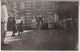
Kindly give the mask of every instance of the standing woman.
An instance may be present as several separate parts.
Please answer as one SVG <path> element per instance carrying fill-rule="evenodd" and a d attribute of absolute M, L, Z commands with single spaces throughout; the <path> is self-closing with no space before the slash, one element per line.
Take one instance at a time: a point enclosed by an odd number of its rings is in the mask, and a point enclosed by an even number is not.
<path fill-rule="evenodd" d="M 16 22 L 15 17 L 13 17 L 12 22 L 12 29 L 13 33 L 12 31 L 12 36 L 15 36 L 16 31 L 17 33 L 16 26 Z"/>

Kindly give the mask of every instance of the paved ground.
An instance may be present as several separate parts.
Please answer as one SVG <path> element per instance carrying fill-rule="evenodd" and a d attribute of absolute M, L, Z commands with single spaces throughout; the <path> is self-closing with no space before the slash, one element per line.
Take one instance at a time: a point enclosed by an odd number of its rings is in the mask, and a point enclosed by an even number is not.
<path fill-rule="evenodd" d="M 5 42 L 7 45 L 2 46 L 2 50 L 74 50 L 76 46 L 76 42 L 78 41 L 76 41 L 78 37 L 77 36 L 77 32 L 75 31 L 71 31 L 67 32 L 59 30 L 27 30 L 29 31 L 25 31 L 21 36 L 17 36 L 17 33 L 15 37 L 11 37 L 11 32 L 7 32 L 6 39 L 5 37 Z"/>

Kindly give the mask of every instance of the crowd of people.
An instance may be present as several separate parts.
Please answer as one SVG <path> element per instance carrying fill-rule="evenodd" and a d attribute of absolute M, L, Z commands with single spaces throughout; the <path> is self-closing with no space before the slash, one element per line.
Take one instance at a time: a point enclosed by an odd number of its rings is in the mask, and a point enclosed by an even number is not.
<path fill-rule="evenodd" d="M 39 29 L 48 29 L 48 22 L 47 24 L 48 21 L 44 19 L 46 18 L 44 18 L 40 15 L 36 17 L 33 17 L 32 21 L 33 25 L 32 23 L 32 28 L 33 28 L 36 29 L 34 28 Z"/>
<path fill-rule="evenodd" d="M 49 29 L 60 29 L 67 30 L 71 30 L 75 27 L 73 26 L 76 25 L 73 21 L 74 19 L 72 17 L 68 18 L 67 17 L 62 19 L 63 20 L 59 20 L 59 17 L 56 13 L 53 18 L 53 19 L 48 18 L 50 19 L 39 16 L 40 17 L 34 17 L 32 21 L 34 22 L 32 23 L 36 25 L 33 26 L 37 26 L 33 28 L 42 29 L 46 29 L 44 30 Z"/>
<path fill-rule="evenodd" d="M 23 21 L 21 19 L 19 23 L 16 23 L 16 18 L 14 16 L 10 16 L 10 18 L 13 18 L 9 20 L 11 21 L 8 23 L 12 24 L 8 27 L 12 27 L 10 28 L 12 32 L 12 36 L 15 36 L 15 32 L 16 34 L 18 31 L 18 35 L 21 35 L 23 31 Z"/>

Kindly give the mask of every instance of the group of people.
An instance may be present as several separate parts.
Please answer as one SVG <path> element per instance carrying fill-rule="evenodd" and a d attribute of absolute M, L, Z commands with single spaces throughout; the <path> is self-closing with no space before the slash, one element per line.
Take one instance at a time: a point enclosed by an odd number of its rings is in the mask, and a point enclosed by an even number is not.
<path fill-rule="evenodd" d="M 59 20 L 59 18 L 58 14 L 54 14 L 54 15 L 53 19 L 48 18 L 50 19 L 42 17 L 41 16 L 37 17 L 35 17 L 33 18 L 34 22 L 34 24 L 37 24 L 34 26 L 38 26 L 35 28 L 42 29 L 58 29 L 71 30 L 72 29 L 74 24 L 73 23 L 73 18 L 69 17 L 70 18 L 62 18 L 62 20 Z"/>
<path fill-rule="evenodd" d="M 16 21 L 14 16 L 11 22 L 11 26 L 12 28 L 11 27 L 12 31 L 12 36 L 15 36 L 15 32 L 16 34 L 18 31 L 18 35 L 21 35 L 23 31 L 23 21 L 20 21 L 20 23 L 16 24 Z"/>
<path fill-rule="evenodd" d="M 33 21 L 34 26 L 37 26 L 33 28 L 42 29 L 48 29 L 48 23 L 46 19 L 45 21 L 45 17 L 44 19 L 41 15 L 37 17 L 33 17 L 32 23 Z"/>
<path fill-rule="evenodd" d="M 48 16 L 48 19 L 47 17 L 43 17 L 40 15 L 36 17 L 33 18 L 33 20 L 36 22 L 34 22 L 36 25 L 38 29 L 42 29 L 45 30 L 53 28 L 56 28 L 59 22 L 59 18 L 56 12 L 52 18 L 52 16 Z M 34 19 L 35 19 L 36 20 L 34 20 Z"/>
<path fill-rule="evenodd" d="M 58 23 L 60 23 L 60 27 L 65 30 L 69 30 L 68 31 L 73 29 L 74 26 L 73 19 L 71 18 L 64 19 L 66 18 L 62 19 L 63 20 Z M 75 23 L 75 25 L 76 25 L 76 24 Z"/>
<path fill-rule="evenodd" d="M 7 7 L 7 3 L 2 1 L 1 3 L 0 1 L 1 5 L 1 46 L 6 44 L 4 42 L 4 41 L 6 34 L 6 33 L 8 29 L 7 30 L 8 25 L 7 27 L 8 22 L 8 18 L 9 18 Z M 15 36 L 15 32 L 16 34 L 18 31 L 18 35 L 21 35 L 23 31 L 23 24 L 22 26 L 23 22 L 22 20 L 19 24 L 16 24 L 16 21 L 14 16 L 10 16 L 14 19 L 11 20 L 12 30 L 12 36 Z"/>

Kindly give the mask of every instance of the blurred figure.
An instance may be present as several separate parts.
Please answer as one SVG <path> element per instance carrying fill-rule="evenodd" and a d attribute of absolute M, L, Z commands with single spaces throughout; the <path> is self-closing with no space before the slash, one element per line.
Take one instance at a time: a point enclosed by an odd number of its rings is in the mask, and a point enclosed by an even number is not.
<path fill-rule="evenodd" d="M 32 24 L 32 28 L 35 29 L 36 27 L 36 22 L 37 24 L 36 19 L 33 15 Z"/>
<path fill-rule="evenodd" d="M 67 21 L 64 17 L 62 21 L 62 26 L 63 30 L 66 30 L 67 28 Z"/>
<path fill-rule="evenodd" d="M 52 29 L 52 19 L 50 18 L 51 19 L 47 19 L 48 23 L 48 28 L 51 29 Z"/>
<path fill-rule="evenodd" d="M 7 27 L 8 32 L 9 31 L 12 31 L 12 17 L 10 13 L 8 20 Z"/>
<path fill-rule="evenodd" d="M 72 28 L 72 18 L 67 18 L 67 30 L 71 30 Z"/>
<path fill-rule="evenodd" d="M 16 26 L 16 21 L 14 16 L 11 23 L 12 23 L 12 29 L 13 33 L 12 31 L 12 36 L 15 36 L 16 31 L 17 33 Z"/>
<path fill-rule="evenodd" d="M 43 23 L 43 18 L 40 16 L 42 15 L 39 16 L 36 18 L 37 24 L 38 29 L 40 29 L 40 28 Z"/>
<path fill-rule="evenodd" d="M 44 30 L 48 30 L 48 24 L 47 20 L 45 20 L 42 26 L 43 31 Z"/>
<path fill-rule="evenodd" d="M 55 13 L 54 16 L 54 27 L 55 29 L 59 27 L 58 26 L 59 18 L 57 13 Z"/>
<path fill-rule="evenodd" d="M 7 3 L 5 2 L 1 2 L 1 45 L 5 44 L 4 43 L 4 39 L 6 34 L 7 28 L 8 15 L 7 8 Z"/>
<path fill-rule="evenodd" d="M 19 25 L 18 23 L 18 35 L 22 35 L 23 29 L 23 21 L 21 21 Z"/>

